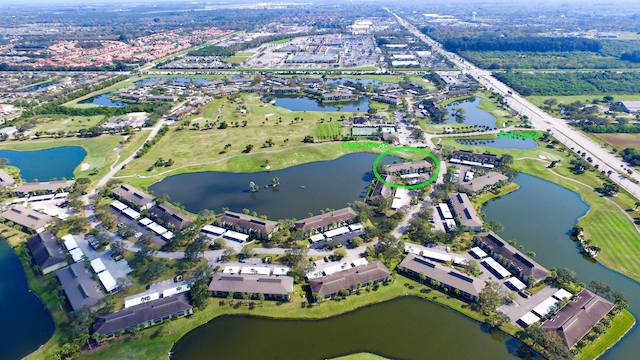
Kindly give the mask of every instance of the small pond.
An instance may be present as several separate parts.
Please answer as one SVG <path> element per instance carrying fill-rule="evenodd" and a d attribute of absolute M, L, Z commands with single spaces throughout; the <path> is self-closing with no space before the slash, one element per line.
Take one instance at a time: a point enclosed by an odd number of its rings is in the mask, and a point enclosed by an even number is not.
<path fill-rule="evenodd" d="M 81 104 L 90 104 L 103 106 L 120 107 L 126 106 L 130 104 L 117 100 L 113 100 L 108 97 L 113 96 L 113 92 L 110 93 L 107 93 L 90 97 L 86 99 L 79 102 Z"/>
<path fill-rule="evenodd" d="M 54 84 L 55 81 L 52 80 L 38 85 L 28 87 L 19 91 L 20 92 L 33 92 L 47 87 L 53 84 Z"/>
<path fill-rule="evenodd" d="M 519 150 L 531 149 L 537 147 L 537 144 L 535 140 L 530 138 L 520 139 L 506 139 L 496 138 L 494 139 L 457 139 L 456 142 L 463 145 L 472 146 L 478 146 L 494 148 L 507 149 L 521 149 Z"/>
<path fill-rule="evenodd" d="M 9 165 L 17 167 L 21 170 L 20 174 L 23 179 L 30 182 L 37 178 L 40 181 L 48 181 L 55 177 L 60 181 L 63 177 L 69 179 L 74 178 L 74 171 L 80 164 L 88 153 L 82 147 L 76 146 L 68 146 L 49 149 L 29 151 L 0 150 L 0 158 L 5 158 L 9 160 Z"/>
<path fill-rule="evenodd" d="M 455 101 L 443 107 L 448 112 L 449 118 L 443 121 L 442 123 L 461 123 L 466 125 L 485 126 L 491 129 L 496 129 L 496 118 L 491 114 L 477 107 L 480 103 L 481 99 L 480 97 L 471 97 L 471 98 Z M 453 114 L 456 112 L 456 108 L 465 110 L 464 117 L 463 119 L 459 119 Z"/>
<path fill-rule="evenodd" d="M 308 111 L 331 112 L 365 112 L 369 110 L 370 100 L 362 95 L 358 100 L 354 101 L 335 103 L 331 102 L 327 103 L 322 103 L 314 99 L 304 96 L 272 95 L 271 98 L 275 100 L 275 106 L 283 107 L 292 111 Z"/>

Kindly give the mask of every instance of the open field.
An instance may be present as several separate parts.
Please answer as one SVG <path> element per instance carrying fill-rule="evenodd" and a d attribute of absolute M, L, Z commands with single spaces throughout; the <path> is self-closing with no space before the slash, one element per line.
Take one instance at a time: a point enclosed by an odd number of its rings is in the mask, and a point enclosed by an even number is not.
<path fill-rule="evenodd" d="M 631 148 L 640 149 L 640 134 L 615 133 L 616 134 L 591 134 L 594 136 L 611 145 L 622 149 L 627 148 Z"/>
<path fill-rule="evenodd" d="M 105 116 L 101 115 L 91 116 L 90 117 L 84 116 L 62 117 L 56 115 L 52 116 L 45 116 L 47 117 L 39 116 L 43 119 L 51 118 L 48 120 L 39 121 L 38 125 L 31 132 L 44 131 L 53 132 L 64 131 L 70 133 L 77 133 L 80 129 L 84 129 L 100 125 L 105 122 Z"/>
<path fill-rule="evenodd" d="M 327 122 L 318 124 L 317 125 L 314 137 L 321 138 L 330 138 L 336 135 L 342 135 L 342 122 L 332 122 L 326 123 Z"/>
<path fill-rule="evenodd" d="M 292 40 L 290 39 L 292 38 L 285 38 L 287 39 L 276 40 L 269 42 L 264 43 L 266 44 L 281 44 L 286 43 Z"/>
<path fill-rule="evenodd" d="M 359 353 L 357 354 L 353 354 L 333 359 L 336 360 L 383 360 L 388 359 L 374 354 L 366 353 Z"/>

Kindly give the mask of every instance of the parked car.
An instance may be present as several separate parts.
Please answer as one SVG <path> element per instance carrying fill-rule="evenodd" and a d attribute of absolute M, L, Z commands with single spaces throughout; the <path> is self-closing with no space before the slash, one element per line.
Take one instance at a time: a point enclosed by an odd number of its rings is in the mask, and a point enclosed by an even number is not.
<path fill-rule="evenodd" d="M 144 234 L 141 232 L 136 232 L 133 236 L 134 238 L 138 239 Z"/>

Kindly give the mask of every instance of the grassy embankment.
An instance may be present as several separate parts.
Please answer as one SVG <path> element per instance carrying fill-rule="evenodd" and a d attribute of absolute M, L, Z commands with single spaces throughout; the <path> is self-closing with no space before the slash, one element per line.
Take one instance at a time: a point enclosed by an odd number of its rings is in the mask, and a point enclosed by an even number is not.
<path fill-rule="evenodd" d="M 83 148 L 87 151 L 87 155 L 74 171 L 74 176 L 79 177 L 87 177 L 94 181 L 96 181 L 104 175 L 109 167 L 114 163 L 117 157 L 117 152 L 115 148 L 120 146 L 123 137 L 119 135 L 105 135 L 95 138 L 86 138 L 82 139 L 76 138 L 51 139 L 33 140 L 18 142 L 13 141 L 0 143 L 0 150 L 30 151 L 39 150 L 69 146 L 79 146 Z M 144 140 L 144 136 L 139 136 L 125 145 L 121 153 L 123 159 L 130 154 L 141 145 Z M 90 163 L 90 169 L 82 171 L 80 166 L 84 163 Z M 97 174 L 92 170 L 96 166 L 100 167 L 101 171 Z M 146 134 L 143 131 L 140 135 Z"/>
<path fill-rule="evenodd" d="M 484 321 L 485 317 L 469 309 L 466 303 L 426 287 L 412 280 L 399 276 L 394 284 L 381 286 L 378 290 L 368 293 L 364 291 L 359 295 L 353 295 L 344 300 L 333 300 L 327 301 L 318 306 L 311 306 L 303 304 L 303 300 L 299 295 L 295 295 L 293 303 L 282 303 L 270 301 L 265 301 L 263 308 L 257 300 L 253 309 L 238 301 L 231 307 L 225 299 L 215 298 L 211 299 L 207 308 L 195 314 L 189 318 L 170 322 L 164 329 L 165 336 L 154 336 L 158 328 L 150 328 L 144 331 L 141 339 L 135 339 L 130 336 L 125 336 L 91 353 L 85 354 L 84 359 L 110 359 L 119 358 L 142 359 L 160 359 L 166 357 L 174 342 L 190 330 L 218 316 L 226 314 L 247 314 L 279 318 L 306 319 L 317 319 L 329 317 L 348 312 L 367 305 L 385 301 L 401 296 L 411 295 L 423 297 L 451 308 L 475 320 Z M 508 324 L 504 330 L 513 334 L 518 328 Z M 297 285 L 298 293 L 302 289 Z"/>
<path fill-rule="evenodd" d="M 253 172 L 262 171 L 267 163 L 274 170 L 309 162 L 334 159 L 355 150 L 341 148 L 341 143 L 310 144 L 302 142 L 305 136 L 324 137 L 327 141 L 329 134 L 341 134 L 343 122 L 337 120 L 342 115 L 349 117 L 353 113 L 293 112 L 283 108 L 271 105 L 264 106 L 257 96 L 243 94 L 244 104 L 249 110 L 249 114 L 241 114 L 237 109 L 238 103 L 228 101 L 222 108 L 219 123 L 224 120 L 229 126 L 225 129 L 193 130 L 175 131 L 178 125 L 170 126 L 171 130 L 144 156 L 131 162 L 126 169 L 116 175 L 123 176 L 136 174 L 153 177 L 148 179 L 140 178 L 128 178 L 127 181 L 139 185 L 148 185 L 161 178 L 160 172 L 175 169 L 170 175 L 186 172 L 203 171 L 208 170 Z M 166 160 L 172 158 L 176 163 L 170 168 L 158 168 L 151 171 L 146 171 L 160 156 Z M 204 109 L 204 116 L 214 118 L 217 114 L 221 103 L 215 102 Z M 275 143 L 272 147 L 262 147 L 269 138 Z M 248 154 L 243 151 L 249 143 L 255 147 Z M 203 114 L 196 114 L 194 118 L 199 119 Z M 295 122 L 296 116 L 304 120 Z M 231 144 L 230 148 L 225 149 L 225 144 Z M 242 127 L 244 120 L 248 125 Z M 235 127 L 236 121 L 240 127 Z M 178 169 L 185 166 L 190 167 Z"/>
<path fill-rule="evenodd" d="M 590 206 L 589 212 L 577 222 L 584 228 L 585 238 L 591 240 L 593 244 L 602 247 L 597 259 L 602 264 L 635 280 L 640 282 L 640 236 L 632 220 L 628 218 L 627 214 L 634 216 L 635 199 L 625 191 L 620 192 L 614 197 L 605 198 L 589 188 L 574 181 L 560 177 L 559 175 L 576 180 L 593 188 L 600 188 L 605 180 L 596 171 L 588 171 L 584 174 L 576 175 L 571 172 L 567 153 L 561 153 L 554 149 L 543 147 L 527 150 L 497 149 L 478 146 L 466 146 L 455 143 L 453 139 L 443 139 L 442 144 L 448 144 L 460 149 L 497 154 L 509 153 L 515 158 L 529 157 L 534 159 L 517 160 L 512 167 L 519 171 L 553 182 L 579 194 L 584 201 Z M 548 160 L 562 160 L 562 164 L 551 171 L 545 167 L 547 163 L 536 159 L 540 155 L 546 156 Z M 615 205 L 621 206 L 622 210 Z"/>

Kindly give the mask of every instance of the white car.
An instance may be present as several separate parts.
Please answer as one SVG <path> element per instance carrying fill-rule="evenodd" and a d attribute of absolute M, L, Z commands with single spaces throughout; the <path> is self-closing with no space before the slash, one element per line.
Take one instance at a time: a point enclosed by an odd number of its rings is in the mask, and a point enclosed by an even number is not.
<path fill-rule="evenodd" d="M 141 232 L 136 232 L 134 235 L 133 234 L 134 238 L 138 239 L 144 234 Z"/>

